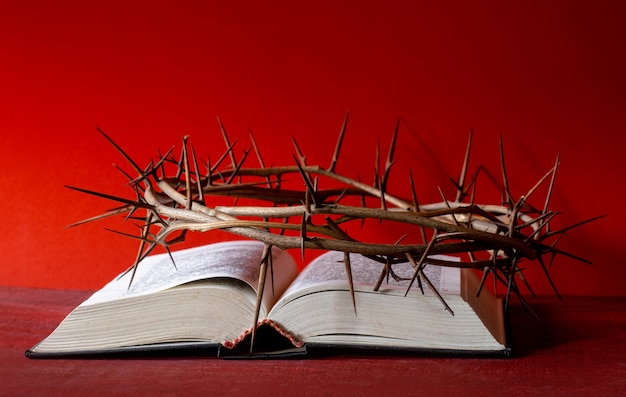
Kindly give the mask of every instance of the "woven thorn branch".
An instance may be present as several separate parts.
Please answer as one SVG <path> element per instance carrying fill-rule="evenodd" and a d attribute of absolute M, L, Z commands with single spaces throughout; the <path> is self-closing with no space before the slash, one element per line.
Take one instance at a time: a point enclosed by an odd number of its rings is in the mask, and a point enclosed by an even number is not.
<path fill-rule="evenodd" d="M 520 263 L 525 260 L 539 265 L 557 296 L 562 299 L 548 271 L 556 256 L 562 255 L 587 263 L 585 259 L 556 247 L 567 231 L 601 217 L 597 217 L 553 231 L 550 224 L 558 212 L 550 210 L 550 202 L 559 162 L 558 155 L 554 166 L 524 195 L 515 200 L 511 193 L 506 170 L 502 138 L 499 145 L 504 203 L 498 204 L 478 204 L 474 202 L 477 178 L 481 168 L 468 178 L 468 170 L 472 139 L 470 132 L 462 168 L 458 180 L 452 180 L 456 187 L 456 197 L 434 204 L 419 204 L 412 175 L 409 171 L 411 199 L 397 197 L 386 189 L 395 160 L 394 156 L 400 121 L 396 125 L 383 170 L 379 169 L 379 149 L 376 150 L 374 182 L 367 184 L 336 172 L 348 121 L 346 114 L 329 166 L 309 165 L 295 140 L 293 162 L 283 166 L 266 167 L 252 132 L 250 136 L 252 144 L 240 156 L 235 153 L 236 141 L 231 141 L 219 117 L 218 122 L 226 149 L 216 161 L 199 159 L 187 136 L 183 137 L 179 156 L 174 155 L 174 146 L 142 168 L 110 137 L 98 128 L 103 137 L 123 156 L 132 169 L 131 174 L 117 167 L 126 177 L 136 199 L 130 199 L 74 187 L 68 188 L 118 202 L 121 206 L 70 226 L 118 215 L 141 222 L 139 235 L 124 234 L 138 239 L 140 244 L 131 272 L 131 283 L 138 265 L 158 246 L 164 246 L 169 254 L 169 246 L 184 240 L 188 231 L 208 232 L 219 230 L 263 242 L 266 248 L 260 262 L 260 272 L 254 331 L 257 323 L 266 275 L 271 266 L 270 248 L 300 249 L 303 255 L 307 249 L 340 251 L 344 253 L 344 264 L 354 304 L 354 293 L 350 255 L 362 254 L 381 263 L 381 272 L 375 290 L 390 277 L 397 277 L 393 271 L 394 264 L 409 262 L 415 271 L 409 287 L 424 280 L 440 299 L 446 310 L 453 312 L 424 273 L 425 266 L 449 266 L 477 269 L 483 272 L 478 295 L 489 277 L 506 288 L 505 308 L 512 294 L 533 314 L 519 287 L 522 282 L 532 294 L 532 289 L 524 277 Z M 348 234 L 344 225 L 371 220 L 403 224 L 421 235 L 422 244 L 365 242 Z M 549 183 L 543 206 L 538 209 L 528 202 L 539 186 Z M 303 181 L 300 190 L 283 187 L 287 175 L 295 175 Z M 233 205 L 211 205 L 213 199 L 226 196 L 235 197 Z M 262 205 L 242 206 L 237 203 L 244 198 L 254 199 Z M 440 253 L 461 257 L 461 261 L 432 258 Z M 322 180 L 331 180 L 341 188 L 321 189 Z M 256 155 L 259 166 L 248 167 L 251 151 Z M 349 197 L 360 198 L 360 205 L 345 204 Z"/>

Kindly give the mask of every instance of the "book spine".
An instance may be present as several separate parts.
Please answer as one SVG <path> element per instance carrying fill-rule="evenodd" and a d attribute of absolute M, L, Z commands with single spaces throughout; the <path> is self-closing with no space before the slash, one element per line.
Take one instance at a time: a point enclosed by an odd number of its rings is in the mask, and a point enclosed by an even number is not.
<path fill-rule="evenodd" d="M 291 343 L 295 348 L 299 348 L 303 347 L 304 343 L 276 322 L 266 318 L 258 322 L 257 328 L 264 325 L 269 326 L 275 330 L 279 335 L 283 337 Z M 235 339 L 222 342 L 221 345 L 228 349 L 233 349 L 252 334 L 252 327 L 247 329 Z"/>
<path fill-rule="evenodd" d="M 485 326 L 499 343 L 507 347 L 507 342 L 504 313 L 503 301 L 495 296 L 488 290 L 483 288 L 478 295 L 480 285 L 480 281 L 473 269 L 465 268 L 461 270 L 461 297 L 469 304 L 479 317 Z"/>

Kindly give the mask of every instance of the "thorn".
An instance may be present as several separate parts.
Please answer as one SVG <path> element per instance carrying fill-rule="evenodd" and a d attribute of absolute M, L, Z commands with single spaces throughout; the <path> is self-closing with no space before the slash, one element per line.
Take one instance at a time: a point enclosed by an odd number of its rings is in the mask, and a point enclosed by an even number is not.
<path fill-rule="evenodd" d="M 166 244 L 164 247 L 173 265 L 175 270 L 179 270 L 178 269 L 171 251 L 170 249 Z"/>
<path fill-rule="evenodd" d="M 420 212 L 419 202 L 418 201 L 415 186 L 413 177 L 412 172 L 413 171 L 409 170 L 409 177 L 411 193 L 412 202 L 414 211 L 416 212 Z"/>
<path fill-rule="evenodd" d="M 315 207 L 318 207 L 318 203 L 314 186 L 313 185 L 307 174 L 306 174 L 297 158 L 296 159 L 294 155 L 294 159 L 296 162 L 297 167 L 302 177 L 305 184 L 307 190 L 310 196 L 313 201 Z"/>
<path fill-rule="evenodd" d="M 251 130 L 250 129 L 249 134 L 250 138 L 259 163 L 261 168 L 261 169 L 265 169 L 265 165 L 263 160 L 259 149 L 253 134 Z M 272 185 L 271 180 L 269 175 L 266 177 L 268 188 L 272 188 Z"/>
<path fill-rule="evenodd" d="M 374 173 L 374 188 L 379 187 L 379 179 L 380 177 L 379 172 L 380 152 L 380 143 L 378 137 L 377 139 L 376 148 L 375 152 Z"/>
<path fill-rule="evenodd" d="M 117 144 L 102 130 L 100 128 L 96 126 L 96 129 L 110 144 L 114 146 L 117 151 L 122 155 L 133 168 L 137 173 L 142 174 L 142 172 L 141 168 L 137 166 L 137 165 L 131 158 L 131 157 L 126 154 L 121 147 Z"/>
<path fill-rule="evenodd" d="M 255 308 L 254 321 L 252 329 L 250 349 L 250 353 L 252 353 L 259 319 L 264 288 L 265 286 L 265 281 L 267 272 L 268 262 L 266 254 L 270 249 L 270 246 L 266 244 L 264 247 L 263 256 L 260 265 L 259 279 L 258 281 L 257 296 Z"/>
<path fill-rule="evenodd" d="M 301 244 L 301 258 L 302 262 L 304 262 L 305 252 L 305 243 L 307 240 L 307 232 L 306 234 L 307 226 L 307 220 L 308 214 L 304 213 L 301 218 L 300 236 Z"/>
<path fill-rule="evenodd" d="M 198 200 L 203 203 L 204 203 L 204 193 L 202 187 L 200 172 L 199 170 L 198 163 L 195 151 L 193 144 L 191 144 L 192 159 L 194 167 L 195 172 L 196 182 L 198 193 Z"/>
<path fill-rule="evenodd" d="M 158 179 L 156 175 L 157 170 L 160 169 L 164 179 L 165 176 L 164 167 L 163 165 L 167 158 L 172 152 L 176 146 L 172 146 L 166 153 L 164 156 L 160 156 L 159 160 L 152 168 L 153 172 L 145 172 L 142 176 L 131 181 L 131 184 L 137 186 L 152 174 L 156 178 Z"/>
<path fill-rule="evenodd" d="M 477 189 L 477 174 L 476 174 L 473 179 L 471 184 L 472 190 L 470 198 L 470 205 L 474 205 L 475 203 L 475 197 Z"/>
<path fill-rule="evenodd" d="M 138 188 L 142 190 L 144 190 L 144 188 L 136 184 L 133 178 L 127 173 L 119 166 L 115 163 L 112 163 L 113 167 L 117 169 L 122 175 L 128 179 L 128 184 L 129 186 Z"/>
<path fill-rule="evenodd" d="M 504 304 L 505 308 L 508 308 L 511 293 L 513 290 L 515 284 L 515 280 L 514 277 L 516 273 L 517 263 L 517 258 L 513 258 L 512 261 L 510 272 L 508 275 L 508 282 L 506 295 Z"/>
<path fill-rule="evenodd" d="M 528 199 L 544 181 L 551 175 L 554 177 L 555 168 L 552 168 L 529 190 L 525 196 L 525 201 L 528 201 Z"/>
<path fill-rule="evenodd" d="M 552 244 L 551 247 L 551 256 L 549 266 L 550 270 L 551 269 L 557 254 L 556 249 L 557 246 L 560 241 L 564 235 L 562 234 L 560 234 Z"/>
<path fill-rule="evenodd" d="M 192 200 L 191 183 L 189 161 L 187 153 L 187 143 L 189 136 L 185 135 L 183 138 L 183 163 L 185 178 L 186 200 L 186 210 L 190 210 L 192 206 Z"/>
<path fill-rule="evenodd" d="M 441 188 L 442 187 L 438 187 L 439 192 L 445 204 L 448 209 L 451 209 L 451 207 Z M 454 213 L 450 213 L 450 217 L 451 216 L 453 220 L 455 225 L 459 226 L 458 220 L 457 219 Z"/>
<path fill-rule="evenodd" d="M 544 214 L 548 212 L 549 205 L 551 198 L 552 193 L 555 182 L 556 175 L 557 171 L 560 161 L 560 153 L 558 153 L 556 159 L 555 164 L 553 168 L 553 171 L 551 180 L 547 194 L 544 206 L 542 213 Z"/>
<path fill-rule="evenodd" d="M 306 156 L 303 155 L 295 139 L 295 138 L 292 137 L 292 143 L 296 152 L 297 158 L 298 158 L 300 163 L 304 166 L 306 166 Z"/>
<path fill-rule="evenodd" d="M 253 134 L 251 130 L 249 130 L 249 134 L 251 141 L 253 147 L 257 157 L 257 159 L 259 163 L 261 168 L 264 169 L 265 167 L 264 162 L 261 155 L 257 144 Z"/>
<path fill-rule="evenodd" d="M 275 297 L 276 296 L 275 291 L 275 280 L 274 275 L 273 260 L 273 256 L 271 250 L 271 245 L 270 247 L 268 257 L 268 263 L 270 271 L 271 279 L 272 292 L 272 296 Z"/>
<path fill-rule="evenodd" d="M 390 265 L 391 267 L 391 260 L 389 256 L 388 256 L 386 257 L 385 258 L 385 263 L 374 288 L 374 292 L 378 292 L 380 287 L 382 283 L 385 279 L 386 277 L 388 280 Z"/>
<path fill-rule="evenodd" d="M 383 183 L 379 183 L 379 192 L 381 204 L 381 209 L 386 210 L 387 210 L 387 208 L 385 196 L 384 184 Z"/>
<path fill-rule="evenodd" d="M 235 139 L 232 144 L 233 145 L 228 146 L 227 150 L 224 152 L 222 154 L 216 163 L 211 167 L 209 167 L 210 174 L 211 174 L 216 171 L 226 157 L 231 153 L 233 149 L 235 144 L 237 143 L 237 139 Z"/>
<path fill-rule="evenodd" d="M 422 270 L 424 263 L 436 241 L 438 236 L 438 230 L 434 228 L 434 232 L 431 240 L 422 254 L 418 263 L 416 263 L 413 257 L 409 251 L 405 254 L 407 258 L 415 270 L 412 278 L 405 294 L 406 297 L 416 278 L 420 282 L 420 276 L 423 275 Z M 423 295 L 424 292 L 420 283 L 420 288 Z"/>
<path fill-rule="evenodd" d="M 500 144 L 499 146 L 500 150 L 501 168 L 504 188 L 505 196 L 505 201 L 509 206 L 513 207 L 513 203 L 512 198 L 510 191 L 508 179 L 505 164 L 503 144 L 503 138 L 501 133 L 500 135 Z"/>
<path fill-rule="evenodd" d="M 229 178 L 229 179 L 224 183 L 228 185 L 231 184 L 233 180 L 237 175 L 240 169 L 244 163 L 251 149 L 252 148 L 248 148 L 244 153 L 242 158 L 240 162 L 235 166 Z"/>
<path fill-rule="evenodd" d="M 354 285 L 353 281 L 351 264 L 350 260 L 350 256 L 348 252 L 344 252 L 344 261 L 346 273 L 349 285 L 355 316 L 357 315 L 357 310 L 356 305 Z"/>
<path fill-rule="evenodd" d="M 556 231 L 554 231 L 547 233 L 543 236 L 542 235 L 542 240 L 557 234 L 563 234 L 572 229 L 600 219 L 606 217 L 606 215 L 598 215 L 600 216 L 593 217 L 589 219 L 585 220 L 582 221 L 566 227 Z"/>
<path fill-rule="evenodd" d="M 398 118 L 394 132 L 392 138 L 389 149 L 388 154 L 385 165 L 385 169 L 381 183 L 383 190 L 386 190 L 387 184 L 391 169 L 395 161 L 393 160 L 394 155 L 398 132 L 399 131 L 400 119 Z"/>
<path fill-rule="evenodd" d="M 145 251 L 142 251 L 143 248 L 145 248 L 145 243 L 140 243 L 140 251 L 138 251 L 135 262 L 131 268 L 132 271 L 128 286 L 128 289 L 130 289 L 134 280 L 139 265 L 154 249 L 157 245 L 156 241 L 151 243 Z"/>
<path fill-rule="evenodd" d="M 66 226 L 66 228 L 72 228 L 81 225 L 99 220 L 118 215 L 122 214 L 126 212 L 134 211 L 135 207 L 130 205 L 119 207 L 108 211 L 102 214 L 98 215 L 85 219 L 75 222 Z"/>
<path fill-rule="evenodd" d="M 461 172 L 457 186 L 457 195 L 455 201 L 460 202 L 463 200 L 465 181 L 467 171 L 470 157 L 471 146 L 473 133 L 473 129 L 470 129 L 470 131 L 463 164 Z"/>
<path fill-rule="evenodd" d="M 524 284 L 530 293 L 533 297 L 536 297 L 536 295 L 530 285 L 528 281 L 524 275 L 522 271 L 522 269 L 518 269 L 517 272 L 517 276 Z"/>
<path fill-rule="evenodd" d="M 329 168 L 329 172 L 334 172 L 339 156 L 342 144 L 345 134 L 349 115 L 349 111 L 347 111 L 344 119 L 340 133 L 338 137 L 334 153 Z"/>
<path fill-rule="evenodd" d="M 518 228 L 520 230 L 524 228 L 532 225 L 535 223 L 540 222 L 540 223 L 533 232 L 524 239 L 524 243 L 527 243 L 533 239 L 536 235 L 540 233 L 543 228 L 548 226 L 550 222 L 558 213 L 545 213 L 522 225 L 519 225 Z"/>
<path fill-rule="evenodd" d="M 342 190 L 342 191 L 337 197 L 334 201 L 335 204 L 339 204 L 341 200 L 342 199 L 343 199 L 346 194 L 348 190 L 348 187 L 347 187 Z"/>
<path fill-rule="evenodd" d="M 415 188 L 413 176 L 411 170 L 409 170 L 409 176 L 411 191 L 412 201 L 414 209 L 414 211 L 419 212 L 420 212 L 420 208 Z M 425 229 L 424 225 L 420 225 L 420 232 L 422 239 L 422 241 L 425 245 L 427 240 Z"/>
<path fill-rule="evenodd" d="M 237 163 L 230 141 L 223 124 L 220 118 L 218 116 L 217 118 L 218 124 L 227 148 L 227 152 L 229 153 L 231 161 L 231 164 L 232 168 L 235 168 Z"/>
<path fill-rule="evenodd" d="M 123 198 L 97 192 L 71 186 L 65 185 L 65 187 L 73 190 L 92 195 L 107 199 L 109 200 L 116 201 L 135 207 L 149 209 L 155 209 L 152 205 L 139 201 L 130 200 Z"/>
<path fill-rule="evenodd" d="M 541 266 L 548 281 L 556 295 L 560 301 L 564 301 L 563 300 L 552 279 L 540 253 L 538 251 L 537 258 L 537 259 Z"/>
<path fill-rule="evenodd" d="M 450 306 L 449 306 L 445 300 L 426 275 L 421 270 L 421 275 L 424 280 L 425 280 L 429 287 L 435 294 L 446 310 L 453 316 L 454 316 L 454 312 Z"/>
<path fill-rule="evenodd" d="M 332 220 L 329 216 L 325 216 L 325 220 L 327 224 L 330 228 L 332 230 L 336 233 L 340 235 L 344 240 L 351 241 L 357 241 L 351 237 L 342 229 L 338 226 L 336 222 Z"/>

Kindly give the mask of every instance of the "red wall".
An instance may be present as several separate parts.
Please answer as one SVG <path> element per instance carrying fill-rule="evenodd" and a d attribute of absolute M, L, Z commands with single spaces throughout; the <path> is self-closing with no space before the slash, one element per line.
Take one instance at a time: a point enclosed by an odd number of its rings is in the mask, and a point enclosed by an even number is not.
<path fill-rule="evenodd" d="M 65 184 L 132 197 L 111 162 L 124 162 L 93 128 L 98 124 L 143 164 L 158 151 L 179 143 L 182 134 L 190 134 L 198 152 L 215 156 L 224 149 L 215 118 L 219 115 L 233 136 L 241 136 L 240 152 L 248 146 L 248 127 L 253 130 L 268 163 L 290 163 L 293 154 L 289 137 L 296 137 L 313 162 L 328 163 L 335 138 L 347 109 L 352 112 L 340 172 L 371 179 L 375 142 L 380 137 L 384 151 L 398 116 L 403 117 L 394 186 L 404 189 L 409 167 L 414 172 L 421 201 L 439 201 L 438 185 L 451 196 L 453 188 L 447 177 L 458 175 L 469 129 L 476 131 L 472 167 L 484 164 L 498 177 L 498 138 L 503 135 L 514 195 L 524 194 L 553 164 L 558 151 L 562 156 L 553 203 L 562 226 L 605 213 L 609 217 L 571 232 L 562 246 L 595 262 L 591 267 L 562 257 L 553 268 L 553 277 L 563 294 L 625 295 L 626 272 L 622 252 L 624 149 L 626 83 L 626 6 L 620 1 L 498 2 L 479 4 L 439 2 L 310 2 L 162 2 L 62 2 L 0 2 L 0 191 L 2 195 L 0 284 L 60 288 L 98 288 L 133 261 L 136 242 L 104 231 L 103 226 L 118 226 L 116 222 L 66 229 L 65 225 L 105 210 L 114 204 L 64 189 Z M 538 292 L 550 292 L 547 283 L 532 272 Z M 497 203 L 501 198 L 495 193 L 481 201 Z M 211 241 L 212 235 L 199 235 L 193 242 Z"/>

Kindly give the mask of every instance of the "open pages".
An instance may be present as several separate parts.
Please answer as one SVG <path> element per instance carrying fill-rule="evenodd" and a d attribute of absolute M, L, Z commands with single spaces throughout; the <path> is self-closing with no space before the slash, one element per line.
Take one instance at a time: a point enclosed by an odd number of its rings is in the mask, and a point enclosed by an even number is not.
<path fill-rule="evenodd" d="M 62 353 L 100 353 L 140 346 L 198 342 L 216 345 L 222 341 L 234 338 L 253 323 L 260 262 L 263 251 L 263 244 L 252 241 L 234 241 L 178 251 L 172 254 L 173 260 L 166 254 L 151 256 L 141 262 L 131 285 L 129 272 L 113 280 L 72 311 L 51 334 L 31 350 L 29 354 Z M 297 274 L 297 266 L 289 254 L 276 249 L 273 253 L 273 289 L 271 276 L 265 280 L 263 316 Z"/>
<path fill-rule="evenodd" d="M 152 294 L 172 288 L 201 280 L 212 279 L 232 279 L 242 281 L 256 291 L 258 286 L 260 263 L 263 251 L 263 244 L 255 241 L 230 241 L 173 252 L 171 257 L 166 254 L 149 256 L 140 263 L 131 283 L 132 271 L 127 272 L 112 281 L 80 305 L 83 306 Z M 267 277 L 263 295 L 264 310 L 268 311 L 297 275 L 297 267 L 291 255 L 275 248 L 271 251 L 273 255 L 273 276 Z"/>
<path fill-rule="evenodd" d="M 351 260 L 355 294 L 355 307 L 349 290 L 345 269 L 342 263 L 344 253 L 328 252 L 312 262 L 292 284 L 270 313 L 270 317 L 308 344 L 352 346 L 366 346 L 436 350 L 479 351 L 498 351 L 506 348 L 492 335 L 469 305 L 460 295 L 460 268 L 425 265 L 424 273 L 454 314 L 448 311 L 439 298 L 422 278 L 423 295 L 416 280 L 407 294 L 407 289 L 414 272 L 410 264 L 393 265 L 393 270 L 398 280 L 390 277 L 388 282 L 383 283 L 377 292 L 373 290 L 382 268 L 382 264 L 359 255 L 352 255 Z"/>

